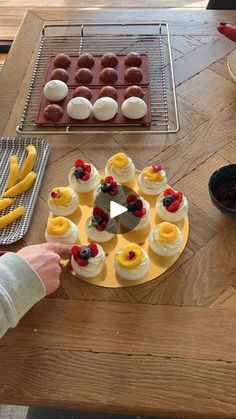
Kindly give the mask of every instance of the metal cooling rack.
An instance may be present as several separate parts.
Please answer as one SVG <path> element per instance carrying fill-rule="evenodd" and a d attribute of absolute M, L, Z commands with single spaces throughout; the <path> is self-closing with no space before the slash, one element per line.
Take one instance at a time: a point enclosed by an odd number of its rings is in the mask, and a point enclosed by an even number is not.
<path fill-rule="evenodd" d="M 171 46 L 168 24 L 163 22 L 154 23 L 118 24 L 65 24 L 45 25 L 42 30 L 40 46 L 22 116 L 16 131 L 22 134 L 58 134 L 62 133 L 71 134 L 105 134 L 176 133 L 179 129 L 179 122 Z M 110 51 L 123 54 L 132 51 L 149 54 L 149 65 L 151 92 L 151 108 L 152 122 L 151 127 L 119 128 L 103 127 L 40 127 L 34 123 L 39 105 L 49 56 L 63 52 L 74 54 L 83 52 L 98 53 L 104 53 Z"/>

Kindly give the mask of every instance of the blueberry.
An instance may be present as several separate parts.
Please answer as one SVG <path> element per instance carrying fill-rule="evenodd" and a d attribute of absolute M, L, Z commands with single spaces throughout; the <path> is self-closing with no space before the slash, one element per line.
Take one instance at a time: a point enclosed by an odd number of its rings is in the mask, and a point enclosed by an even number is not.
<path fill-rule="evenodd" d="M 81 179 L 83 177 L 84 173 L 84 169 L 82 168 L 78 168 L 74 171 L 74 175 L 76 179 Z"/>
<path fill-rule="evenodd" d="M 166 207 L 170 206 L 175 200 L 175 198 L 171 195 L 167 195 L 163 200 L 163 205 Z"/>
<path fill-rule="evenodd" d="M 103 183 L 101 187 L 101 191 L 105 193 L 108 192 L 110 192 L 112 189 L 112 185 L 109 183 Z"/>
<path fill-rule="evenodd" d="M 135 201 L 131 201 L 133 202 L 130 202 L 127 206 L 128 211 L 133 212 L 137 210 L 137 208 L 138 210 L 137 205 Z"/>
<path fill-rule="evenodd" d="M 101 225 L 103 222 L 103 218 L 101 216 L 97 215 L 94 217 L 94 218 L 98 225 Z"/>
<path fill-rule="evenodd" d="M 90 248 L 86 247 L 84 248 L 80 251 L 79 256 L 80 258 L 86 260 L 90 258 L 91 258 L 92 254 L 92 250 L 91 252 Z"/>

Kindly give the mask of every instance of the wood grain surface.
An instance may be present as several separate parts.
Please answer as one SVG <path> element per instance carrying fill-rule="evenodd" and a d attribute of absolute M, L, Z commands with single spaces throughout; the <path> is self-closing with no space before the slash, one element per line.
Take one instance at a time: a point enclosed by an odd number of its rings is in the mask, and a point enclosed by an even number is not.
<path fill-rule="evenodd" d="M 236 285 L 236 221 L 223 215 L 212 205 L 208 193 L 208 180 L 212 172 L 221 166 L 236 162 L 236 85 L 229 76 L 226 65 L 227 55 L 234 49 L 234 44 L 220 36 L 215 29 L 219 20 L 236 21 L 236 12 L 158 10 L 149 2 L 150 8 L 139 10 L 119 9 L 90 10 L 71 8 L 41 8 L 27 13 L 0 76 L 1 135 L 14 135 L 16 125 L 22 112 L 39 44 L 41 28 L 45 22 L 63 21 L 108 22 L 165 20 L 170 24 L 176 78 L 180 120 L 180 131 L 174 135 L 50 136 L 51 153 L 47 170 L 30 228 L 23 241 L 8 247 L 13 251 L 24 245 L 43 242 L 48 209 L 46 202 L 49 189 L 56 184 L 66 185 L 68 171 L 75 159 L 81 157 L 102 169 L 110 156 L 119 150 L 127 153 L 139 168 L 150 162 L 160 162 L 166 167 L 170 182 L 176 189 L 185 191 L 190 205 L 190 235 L 186 249 L 177 262 L 161 277 L 146 284 L 128 289 L 109 289 L 93 286 L 75 278 L 63 271 L 60 289 L 50 297 L 37 304 L 22 320 L 16 329 L 8 332 L 0 343 L 0 403 L 27 404 L 136 414 L 181 419 L 236 418 L 236 337 L 235 333 Z"/>

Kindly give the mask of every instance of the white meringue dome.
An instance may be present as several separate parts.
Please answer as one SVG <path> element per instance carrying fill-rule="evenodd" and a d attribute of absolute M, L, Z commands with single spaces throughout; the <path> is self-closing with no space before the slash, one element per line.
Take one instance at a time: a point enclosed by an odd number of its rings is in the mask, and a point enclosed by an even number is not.
<path fill-rule="evenodd" d="M 162 222 L 154 227 L 149 236 L 149 243 L 151 248 L 155 253 L 159 255 L 168 257 L 173 256 L 178 253 L 183 243 L 183 236 L 179 228 L 175 224 L 168 222 Z"/>
<path fill-rule="evenodd" d="M 149 267 L 149 258 L 145 250 L 138 245 L 134 243 L 129 243 L 118 250 L 115 254 L 115 258 L 114 263 L 117 274 L 121 277 L 128 280 L 137 280 L 143 278 L 147 274 Z"/>
<path fill-rule="evenodd" d="M 45 237 L 47 242 L 58 242 L 64 244 L 72 244 L 76 243 L 77 240 L 79 235 L 78 226 L 70 220 L 65 217 L 59 216 L 57 217 L 53 217 L 48 223 L 45 233 Z"/>
<path fill-rule="evenodd" d="M 140 98 L 132 96 L 133 97 L 131 97 L 127 99 L 122 103 L 121 110 L 124 116 L 130 119 L 138 119 L 142 118 L 146 115 L 147 111 L 147 106 L 144 100 Z"/>
<path fill-rule="evenodd" d="M 54 215 L 61 216 L 67 216 L 73 213 L 78 209 L 79 205 L 79 198 L 76 192 L 70 187 L 57 187 L 59 188 L 54 188 L 50 193 L 48 197 L 48 206 L 50 210 Z"/>
<path fill-rule="evenodd" d="M 44 92 L 44 96 L 50 101 L 55 102 L 62 100 L 66 97 L 68 93 L 68 89 L 67 85 L 63 81 L 57 80 L 51 80 L 45 84 L 43 92 Z"/>
<path fill-rule="evenodd" d="M 75 97 L 68 102 L 67 107 L 67 112 L 70 117 L 74 119 L 81 120 L 83 120 L 88 119 L 92 112 L 92 106 L 91 102 L 87 99 L 83 97 Z"/>
<path fill-rule="evenodd" d="M 95 118 L 100 121 L 106 121 L 112 119 L 116 115 L 118 110 L 118 106 L 117 102 L 113 99 L 109 97 L 102 97 L 96 101 L 93 106 L 93 113 Z"/>
<path fill-rule="evenodd" d="M 93 256 L 88 259 L 87 260 L 87 264 L 83 266 L 78 263 L 79 262 L 75 260 L 75 258 L 73 254 L 73 247 L 72 250 L 71 264 L 75 273 L 78 277 L 87 278 L 92 278 L 100 274 L 104 268 L 105 266 L 105 262 L 106 256 L 102 246 L 96 243 L 96 244 L 94 242 L 93 247 L 95 244 L 97 249 L 97 253 L 96 256 Z M 82 249 L 89 246 L 89 244 L 84 244 L 79 247 Z"/>

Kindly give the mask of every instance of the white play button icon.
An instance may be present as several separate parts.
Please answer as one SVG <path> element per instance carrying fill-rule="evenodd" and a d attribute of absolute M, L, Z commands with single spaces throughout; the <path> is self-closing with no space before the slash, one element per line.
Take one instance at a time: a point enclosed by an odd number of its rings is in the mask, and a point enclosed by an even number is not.
<path fill-rule="evenodd" d="M 112 219 L 128 211 L 126 207 L 117 203 L 113 201 L 110 201 L 110 218 Z"/>

